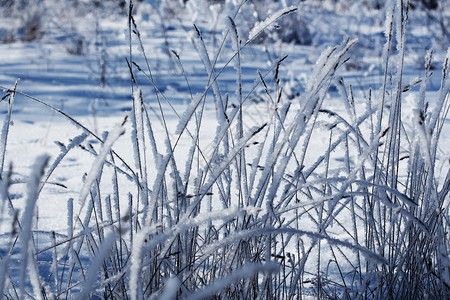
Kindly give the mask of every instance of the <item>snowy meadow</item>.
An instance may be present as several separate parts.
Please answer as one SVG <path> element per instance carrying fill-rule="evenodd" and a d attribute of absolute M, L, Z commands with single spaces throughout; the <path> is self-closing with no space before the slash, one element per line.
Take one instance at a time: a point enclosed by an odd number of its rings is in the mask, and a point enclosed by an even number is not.
<path fill-rule="evenodd" d="M 0 290 L 4 299 L 444 299 L 450 298 L 449 217 L 450 166 L 449 27 L 449 0 L 332 1 L 266 0 L 62 1 L 0 1 L 0 80 L 1 94 L 0 189 Z"/>

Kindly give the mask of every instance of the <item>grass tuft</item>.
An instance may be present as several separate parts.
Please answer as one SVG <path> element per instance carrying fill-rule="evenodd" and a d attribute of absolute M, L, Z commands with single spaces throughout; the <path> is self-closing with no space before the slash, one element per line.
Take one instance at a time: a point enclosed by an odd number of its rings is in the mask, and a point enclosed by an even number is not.
<path fill-rule="evenodd" d="M 412 91 L 404 82 L 405 46 L 409 8 L 402 0 L 386 7 L 385 43 L 381 68 L 385 71 L 379 92 L 369 91 L 369 98 L 359 98 L 338 74 L 349 58 L 357 39 L 345 39 L 340 45 L 327 48 L 319 57 L 302 93 L 297 97 L 286 97 L 280 77 L 286 57 L 277 60 L 268 73 L 258 73 L 253 87 L 248 95 L 243 92 L 242 65 L 246 57 L 240 54 L 265 30 L 280 18 L 295 11 L 293 7 L 282 9 L 253 28 L 247 41 L 241 43 L 235 18 L 229 18 L 221 46 L 214 53 L 209 50 L 200 29 L 194 25 L 193 42 L 205 68 L 207 78 L 202 93 L 193 96 L 181 56 L 173 51 L 189 90 L 189 102 L 184 113 L 178 113 L 166 95 L 159 89 L 144 48 L 130 1 L 128 21 L 129 56 L 127 60 L 131 80 L 132 108 L 123 122 L 101 137 L 63 111 L 39 99 L 17 91 L 17 84 L 5 92 L 8 108 L 1 135 L 1 225 L 10 229 L 1 236 L 0 289 L 6 298 L 36 298 L 175 299 L 203 299 L 216 298 L 253 299 L 344 298 L 383 299 L 450 298 L 449 229 L 449 209 L 450 173 L 447 162 L 444 182 L 440 182 L 439 170 L 442 160 L 438 151 L 449 108 L 449 51 L 444 62 L 440 91 L 433 98 L 425 92 L 431 66 L 431 52 L 427 55 L 424 77 L 415 82 L 421 86 L 412 121 L 404 113 L 404 97 Z M 15 208 L 9 194 L 12 170 L 4 168 L 14 96 L 20 95 L 41 104 L 74 124 L 81 132 L 66 145 L 59 143 L 61 154 L 52 161 L 47 155 L 38 159 L 25 185 L 28 195 L 24 212 Z M 90 172 L 83 175 L 84 183 L 80 188 L 78 206 L 68 198 L 67 233 L 49 233 L 34 230 L 34 205 L 69 152 L 77 148 L 94 157 Z M 220 78 L 230 63 L 234 65 L 236 80 L 235 95 L 223 94 Z M 250 99 L 258 87 L 264 90 L 261 96 L 267 104 L 259 122 L 246 117 L 254 115 Z M 116 140 L 125 138 L 129 119 L 132 155 L 118 155 L 114 149 Z M 333 87 L 339 92 L 344 109 L 336 111 L 326 105 Z M 168 124 L 166 107 L 174 111 L 178 119 L 176 129 Z M 143 75 L 153 92 L 145 93 L 138 75 Z M 224 65 L 217 65 L 218 57 L 227 54 L 229 58 Z M 97 150 L 88 143 L 90 137 L 102 144 Z M 138 58 L 145 60 L 146 70 L 134 61 Z M 205 141 L 205 132 L 214 132 L 212 139 Z M 211 107 L 215 108 L 214 116 L 205 117 Z M 135 44 L 140 48 L 139 54 L 132 52 Z M 396 49 L 391 48 L 394 38 L 397 43 Z"/>

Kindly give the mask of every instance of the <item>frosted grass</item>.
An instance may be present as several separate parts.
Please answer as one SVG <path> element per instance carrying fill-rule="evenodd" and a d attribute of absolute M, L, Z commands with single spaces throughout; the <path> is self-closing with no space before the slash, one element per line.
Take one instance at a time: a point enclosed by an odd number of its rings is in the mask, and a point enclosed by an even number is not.
<path fill-rule="evenodd" d="M 254 26 L 250 31 L 248 39 L 249 41 L 254 40 L 257 36 L 258 35 L 266 29 L 270 29 L 276 21 L 285 15 L 296 11 L 298 7 L 291 6 L 282 9 L 274 13 L 268 17 L 263 21 L 256 24 Z"/>
<path fill-rule="evenodd" d="M 90 191 L 92 185 L 100 173 L 106 158 L 106 157 L 110 152 L 114 142 L 121 136 L 124 134 L 125 130 L 123 127 L 123 124 L 117 124 L 113 129 L 108 135 L 99 153 L 93 163 L 91 169 L 87 175 L 83 186 L 80 192 L 80 195 L 78 200 L 80 207 L 79 211 L 77 215 L 80 216 L 81 212 L 85 205 L 85 201 Z"/>
<path fill-rule="evenodd" d="M 17 213 L 9 196 L 11 170 L 2 172 L 2 225 L 7 225 L 4 243 L 8 249 L 0 263 L 0 286 L 8 297 L 33 295 L 38 298 L 187 299 L 222 298 L 237 299 L 293 299 L 312 295 L 316 298 L 374 299 L 426 297 L 444 298 L 449 295 L 448 218 L 449 171 L 442 183 L 436 175 L 436 166 L 443 161 L 438 149 L 440 133 L 445 129 L 448 111 L 448 52 L 444 64 L 441 85 L 436 105 L 427 111 L 427 103 L 435 100 L 426 93 L 427 79 L 431 71 L 432 52 L 425 57 L 425 74 L 403 87 L 404 63 L 408 8 L 400 1 L 391 1 L 386 5 L 385 32 L 386 43 L 381 54 L 383 71 L 379 95 L 368 99 L 348 86 L 340 74 L 347 61 L 354 58 L 351 49 L 357 45 L 357 39 L 346 39 L 339 45 L 324 49 L 308 78 L 305 89 L 299 96 L 287 99 L 280 65 L 287 63 L 286 57 L 276 62 L 267 73 L 257 72 L 250 95 L 242 95 L 243 65 L 248 56 L 241 55 L 259 34 L 297 9 L 290 7 L 279 10 L 253 27 L 246 42 L 239 41 L 238 15 L 228 18 L 221 46 L 208 51 L 207 36 L 194 26 L 192 38 L 205 71 L 204 90 L 194 96 L 189 89 L 189 103 L 183 115 L 175 112 L 171 125 L 159 99 L 170 102 L 153 77 L 145 47 L 129 6 L 130 74 L 133 86 L 130 134 L 124 135 L 126 124 L 120 124 L 101 138 L 61 110 L 49 107 L 77 126 L 81 132 L 66 145 L 59 142 L 60 153 L 48 169 L 44 169 L 44 158 L 40 159 L 26 184 L 29 194 L 24 212 Z M 95 157 L 79 193 L 79 211 L 74 212 L 73 198 L 67 200 L 67 231 L 63 234 L 45 234 L 33 228 L 35 202 L 44 197 L 49 181 L 70 152 L 78 148 Z M 412 123 L 402 113 L 402 100 L 410 87 L 421 82 Z M 249 99 L 254 92 L 268 103 L 257 124 L 248 117 L 256 107 Z M 236 80 L 233 96 L 225 95 L 220 80 L 229 66 Z M 131 151 L 123 156 L 116 155 L 117 139 L 129 137 Z M 190 77 L 184 70 L 181 56 L 174 52 L 187 85 Z M 342 110 L 333 111 L 330 99 L 344 102 Z M 143 71 L 134 60 L 142 55 L 149 72 Z M 2 138 L 6 151 L 9 121 L 5 121 Z M 153 89 L 154 95 L 146 94 L 138 75 Z M 18 279 L 7 267 L 12 263 L 19 264 Z M 158 110 L 145 98 L 157 97 Z M 213 133 L 210 141 L 204 141 L 204 129 Z M 100 142 L 95 148 L 88 143 L 91 137 Z M 340 99 L 333 98 L 333 85 L 338 89 Z M 219 69 L 217 61 L 225 56 L 226 62 Z M 36 240 L 47 245 L 36 248 L 32 241 Z M 46 264 L 51 274 L 43 277 Z M 393 53 L 399 64 L 391 63 Z M 41 99 L 29 98 L 47 106 Z M 397 40 L 397 49 L 392 48 L 393 40 Z M 357 107 L 364 100 L 364 110 Z M 136 42 L 139 53 L 133 53 Z"/>

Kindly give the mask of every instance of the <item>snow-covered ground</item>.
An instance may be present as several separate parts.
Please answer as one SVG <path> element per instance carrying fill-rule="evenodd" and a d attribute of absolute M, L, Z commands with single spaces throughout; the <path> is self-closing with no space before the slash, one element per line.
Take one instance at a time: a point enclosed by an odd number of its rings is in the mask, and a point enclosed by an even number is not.
<path fill-rule="evenodd" d="M 161 21 L 149 4 L 138 6 L 135 17 L 145 52 L 141 52 L 139 44 L 133 33 L 132 55 L 130 59 L 128 20 L 126 16 L 102 14 L 96 21 L 96 30 L 86 31 L 84 50 L 80 55 L 69 54 L 67 42 L 55 39 L 56 32 L 49 32 L 37 41 L 0 44 L 0 87 L 13 90 L 15 82 L 19 79 L 12 109 L 12 115 L 7 138 L 5 161 L 1 176 L 12 166 L 11 182 L 8 197 L 21 222 L 27 196 L 26 183 L 35 160 L 45 153 L 50 155 L 49 167 L 70 142 L 85 131 L 67 117 L 32 98 L 33 97 L 63 112 L 101 138 L 104 131 L 108 131 L 129 116 L 124 126 L 126 132 L 114 144 L 113 149 L 132 169 L 137 170 L 131 115 L 133 101 L 128 61 L 132 60 L 136 83 L 134 89 L 140 88 L 154 130 L 157 144 L 163 149 L 167 134 L 176 145 L 176 161 L 182 164 L 190 149 L 191 141 L 187 134 L 177 142 L 176 126 L 194 96 L 203 93 L 208 85 L 208 76 L 201 58 L 194 46 L 197 33 L 192 25 L 194 21 L 203 36 L 211 61 L 221 48 L 215 68 L 216 72 L 221 72 L 217 79 L 222 95 L 229 95 L 229 107 L 239 107 L 236 95 L 236 72 L 233 62 L 228 63 L 233 53 L 230 38 L 222 45 L 227 29 L 225 19 L 234 6 L 229 0 L 222 12 L 217 5 L 210 9 L 193 5 L 202 1 L 192 1 L 190 9 Z M 246 99 L 243 119 L 245 131 L 271 121 L 274 105 L 267 95 L 258 72 L 264 76 L 269 92 L 275 100 L 281 87 L 283 92 L 278 108 L 290 102 L 294 110 L 299 108 L 302 95 L 306 92 L 319 56 L 329 46 L 339 45 L 345 37 L 359 39 L 346 55 L 347 62 L 338 68 L 336 78 L 342 77 L 348 92 L 351 84 L 358 116 L 362 116 L 369 106 L 377 107 L 384 78 L 383 47 L 385 40 L 384 10 L 364 10 L 362 4 L 351 5 L 347 10 L 314 9 L 301 1 L 297 1 L 300 9 L 296 12 L 309 28 L 312 41 L 306 45 L 268 41 L 264 43 L 251 43 L 243 49 L 241 54 L 243 94 Z M 94 136 L 88 135 L 79 147 L 75 147 L 65 156 L 51 175 L 39 195 L 32 223 L 36 234 L 33 246 L 37 252 L 52 244 L 51 231 L 56 233 L 56 240 L 66 240 L 73 228 L 68 228 L 68 204 L 73 198 L 75 215 L 84 206 L 79 201 L 85 174 L 90 173 L 96 157 L 92 152 L 99 153 L 102 144 Z M 432 71 L 425 90 L 431 111 L 436 104 L 433 99 L 438 98 L 441 85 L 443 63 L 448 52 L 448 36 L 438 40 L 439 23 L 428 22 L 424 12 L 410 10 L 403 76 L 403 86 L 425 75 L 425 57 L 428 49 L 433 48 Z M 218 120 L 211 91 L 205 104 L 199 143 L 205 156 L 213 155 Z M 317 119 L 318 129 L 310 141 L 304 163 L 306 170 L 325 151 L 330 142 L 332 117 L 321 116 Z M 442 185 L 449 169 L 450 145 L 449 119 L 445 117 L 435 171 L 437 184 Z M 327 89 L 322 108 L 351 119 L 334 80 Z M 420 95 L 420 82 L 405 90 L 402 102 L 402 113 L 405 117 L 405 127 L 413 123 L 413 110 Z M 126 212 L 131 194 L 134 200 L 139 198 L 135 183 L 119 173 L 119 189 L 121 211 Z M 3 257 L 9 250 L 6 240 L 11 229 L 11 209 L 8 204 L 3 204 L 1 231 L 3 235 L 0 250 Z M 336 172 L 336 176 L 346 176 L 348 172 L 340 170 L 347 161 L 345 151 L 340 145 L 333 153 L 328 172 Z M 105 171 L 99 187 L 103 198 L 114 194 L 113 173 Z M 150 189 L 158 176 L 156 163 L 148 150 L 148 177 Z M 242 26 L 241 39 L 245 43 L 249 31 L 241 18 L 236 18 L 236 27 Z M 15 263 L 12 255 L 10 279 L 16 281 L 20 262 Z M 339 233 L 339 226 L 330 228 L 336 231 L 333 237 L 350 243 L 349 234 Z M 1 117 L 8 116 L 8 96 L 0 104 Z M 274 79 L 276 61 L 286 56 L 279 68 L 279 85 Z M 39 266 L 41 277 L 50 276 L 53 268 Z M 256 154 L 261 137 L 256 137 L 255 144 L 247 146 Z M 51 254 L 42 253 L 42 261 L 52 264 Z M 222 204 L 217 200 L 212 200 L 213 211 L 219 211 Z M 391 64 L 399 63 L 394 44 Z M 151 82 L 145 55 L 148 61 L 158 94 Z M 242 19 L 251 14 L 244 5 L 241 12 Z M 350 165 L 355 166 L 359 161 L 354 151 Z M 306 217 L 305 226 L 312 226 L 313 222 Z M 388 81 L 390 85 L 395 83 L 395 73 Z M 272 32 L 287 30 L 280 22 L 280 28 Z M 404 130 L 411 133 L 414 129 L 412 125 Z M 125 172 L 130 173 L 123 164 L 118 164 Z M 362 135 L 368 137 L 370 133 L 367 128 Z M 199 9 L 197 19 L 192 13 Z M 208 18 L 204 17 L 205 12 L 212 15 Z M 190 129 L 195 131 L 194 124 L 190 124 Z M 5 90 L 2 95 L 12 94 Z"/>

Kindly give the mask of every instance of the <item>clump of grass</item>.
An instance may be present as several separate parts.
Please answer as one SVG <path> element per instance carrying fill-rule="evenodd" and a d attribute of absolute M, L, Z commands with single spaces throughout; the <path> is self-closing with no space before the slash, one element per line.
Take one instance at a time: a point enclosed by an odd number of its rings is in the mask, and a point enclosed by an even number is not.
<path fill-rule="evenodd" d="M 121 137 L 127 121 L 100 137 L 62 111 L 44 104 L 67 118 L 83 131 L 66 146 L 61 144 L 61 155 L 54 160 L 39 186 L 36 173 L 43 170 L 41 162 L 27 187 L 37 197 L 54 170 L 69 152 L 79 146 L 96 159 L 80 191 L 81 208 L 74 213 L 72 198 L 68 200 L 68 233 L 53 235 L 43 249 L 27 248 L 28 235 L 18 250 L 14 240 L 28 233 L 36 239 L 42 234 L 31 229 L 29 220 L 19 218 L 8 196 L 9 171 L 2 171 L 2 222 L 13 228 L 5 236 L 9 250 L 2 258 L 0 269 L 0 286 L 8 298 L 23 296 L 64 298 L 76 296 L 114 298 L 177 298 L 200 299 L 209 298 L 290 299 L 313 295 L 318 298 L 410 298 L 421 297 L 444 298 L 449 297 L 448 230 L 448 194 L 450 187 L 449 167 L 444 182 L 439 182 L 436 169 L 440 159 L 437 149 L 449 108 L 449 54 L 444 63 L 441 87 L 432 107 L 425 89 L 432 62 L 429 52 L 411 127 L 402 113 L 402 100 L 409 87 L 403 83 L 403 63 L 408 10 L 401 0 L 387 8 L 384 56 L 384 82 L 378 93 L 370 91 L 367 99 L 355 99 L 353 90 L 336 74 L 349 58 L 348 51 L 357 41 L 345 39 L 341 45 L 327 48 L 319 58 L 303 93 L 293 100 L 285 100 L 279 70 L 284 58 L 277 61 L 267 73 L 259 73 L 252 92 L 259 86 L 263 88 L 268 105 L 267 114 L 261 123 L 248 124 L 245 116 L 251 114 L 250 97 L 242 91 L 242 50 L 277 19 L 292 12 L 295 8 L 283 9 L 255 27 L 249 39 L 239 36 L 233 16 L 228 19 L 228 30 L 222 45 L 231 42 L 231 48 L 219 47 L 218 53 L 208 53 L 200 28 L 194 27 L 194 43 L 209 76 L 204 93 L 190 96 L 190 103 L 179 119 L 175 132 L 167 124 L 165 106 L 171 101 L 158 89 L 132 11 L 132 2 L 129 8 L 130 71 L 133 94 L 133 109 L 128 115 L 134 157 L 121 157 L 114 152 L 114 141 Z M 236 71 L 236 93 L 230 97 L 221 93 L 220 76 L 232 63 Z M 212 126 L 205 118 L 207 102 L 214 103 L 216 125 L 213 141 L 203 141 L 204 129 Z M 332 84 L 340 91 L 345 113 L 327 108 L 327 94 Z M 46 253 L 51 259 L 50 276 L 44 278 L 32 269 Z M 146 64 L 145 70 L 135 62 L 132 49 L 135 42 L 140 48 Z M 145 94 L 138 84 L 138 74 L 143 74 L 153 89 L 153 94 Z M 99 150 L 88 146 L 85 140 L 88 135 L 103 143 Z M 227 51 L 230 58 L 223 68 L 216 67 L 217 58 Z M 392 40 L 397 39 L 396 59 L 398 64 L 392 68 Z M 5 268 L 9 265 L 19 268 L 22 276 L 16 277 Z M 8 121 L 3 128 L 2 142 L 7 148 Z M 324 136 L 326 144 L 317 147 L 315 139 Z M 11 106 L 13 96 L 19 94 L 15 88 L 8 91 Z M 149 97 L 157 100 L 151 103 L 158 109 L 149 110 Z M 183 71 L 182 58 L 174 53 L 177 62 Z M 19 262 L 14 254 L 18 252 L 25 258 Z M 33 271 L 34 277 L 23 276 L 27 270 Z M 360 110 L 358 102 L 366 101 L 366 106 Z"/>

